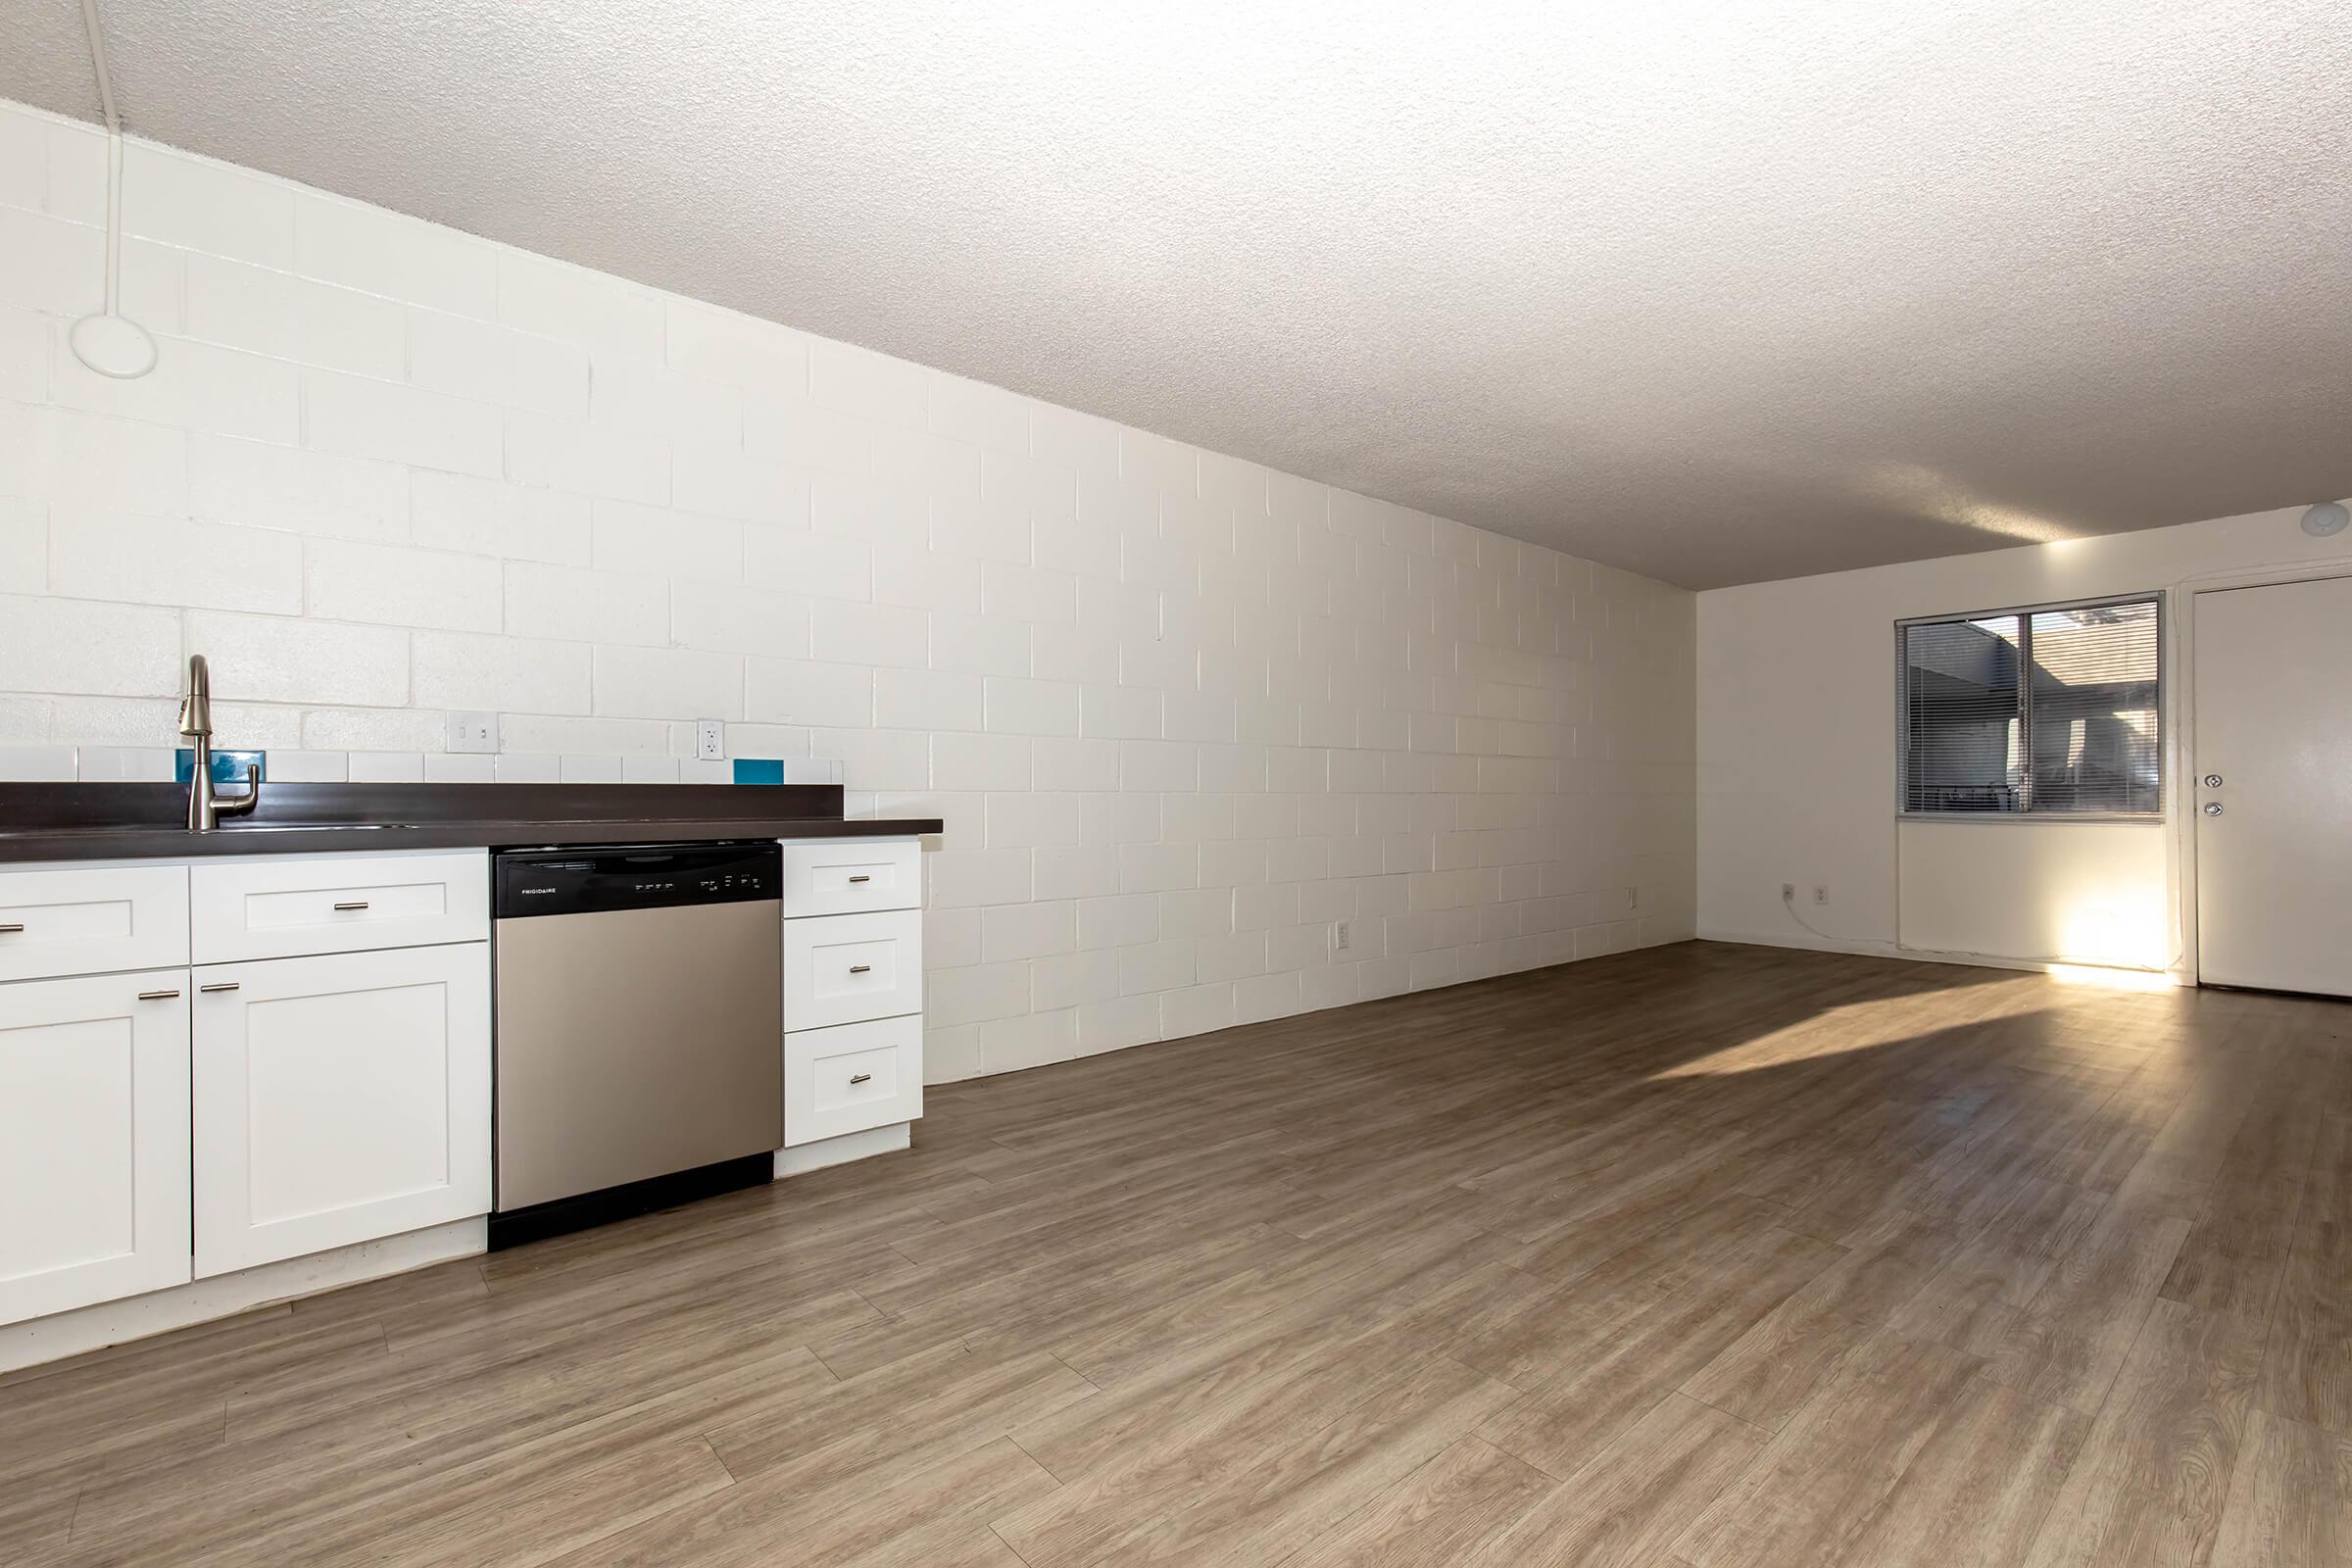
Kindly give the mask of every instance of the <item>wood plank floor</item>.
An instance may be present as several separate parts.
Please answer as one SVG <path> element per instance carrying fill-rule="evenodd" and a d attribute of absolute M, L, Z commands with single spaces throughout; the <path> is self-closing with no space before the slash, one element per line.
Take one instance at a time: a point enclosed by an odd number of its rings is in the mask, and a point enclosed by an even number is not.
<path fill-rule="evenodd" d="M 2352 1006 L 2246 994 L 2117 991 L 1993 971 L 1690 943 L 937 1090 L 913 1152 L 596 1232 L 345 1291 L 0 1380 L 0 1562 L 47 1564 L 1294 1565 L 1993 1565 L 2335 1564 L 2352 1561 Z"/>

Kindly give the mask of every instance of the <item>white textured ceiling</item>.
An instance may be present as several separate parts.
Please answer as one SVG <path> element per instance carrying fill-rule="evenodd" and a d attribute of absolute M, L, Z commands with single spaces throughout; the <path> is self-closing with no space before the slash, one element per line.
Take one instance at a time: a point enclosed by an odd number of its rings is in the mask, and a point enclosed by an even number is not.
<path fill-rule="evenodd" d="M 1745 4 L 1030 0 L 103 0 L 124 119 L 139 133 L 1695 587 L 2293 505 L 2352 491 L 2352 11 L 2342 0 L 1804 0 Z M 0 0 L 0 94 L 89 117 L 95 100 L 74 0 Z"/>

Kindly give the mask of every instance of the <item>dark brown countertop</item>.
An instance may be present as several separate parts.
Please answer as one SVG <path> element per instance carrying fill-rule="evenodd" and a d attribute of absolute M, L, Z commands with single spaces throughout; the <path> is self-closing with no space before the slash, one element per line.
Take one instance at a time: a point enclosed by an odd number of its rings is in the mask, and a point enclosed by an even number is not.
<path fill-rule="evenodd" d="M 844 818 L 839 785 L 780 785 L 264 784 L 262 807 L 252 817 L 226 820 L 217 832 L 197 835 L 181 826 L 186 788 L 176 784 L 0 784 L 0 863 L 71 860 L 749 839 L 911 836 L 942 832 L 938 818 Z"/>

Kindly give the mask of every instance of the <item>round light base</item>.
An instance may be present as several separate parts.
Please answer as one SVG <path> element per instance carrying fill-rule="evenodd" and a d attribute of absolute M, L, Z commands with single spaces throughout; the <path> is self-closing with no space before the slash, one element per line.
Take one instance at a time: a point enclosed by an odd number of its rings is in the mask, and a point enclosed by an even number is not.
<path fill-rule="evenodd" d="M 77 360 L 91 371 L 114 378 L 130 379 L 146 375 L 157 364 L 157 347 L 148 332 L 134 321 L 118 315 L 104 314 L 82 317 L 70 327 L 69 342 Z"/>
<path fill-rule="evenodd" d="M 2341 532 L 2352 519 L 2352 512 L 2340 503 L 2328 502 L 2312 506 L 2303 514 L 2300 525 L 2305 534 L 2315 537 L 2328 537 Z"/>

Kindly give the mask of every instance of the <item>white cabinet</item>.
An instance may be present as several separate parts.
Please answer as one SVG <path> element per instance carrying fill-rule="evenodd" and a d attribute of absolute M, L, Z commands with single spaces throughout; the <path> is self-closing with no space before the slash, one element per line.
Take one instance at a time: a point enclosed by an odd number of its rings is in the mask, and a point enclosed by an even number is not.
<path fill-rule="evenodd" d="M 195 1274 L 203 1277 L 485 1213 L 490 1205 L 490 1022 L 488 946 L 473 943 L 204 966 L 193 971 Z"/>
<path fill-rule="evenodd" d="M 784 841 L 781 846 L 785 974 L 785 1145 L 790 1149 L 919 1119 L 922 1112 L 923 990 L 920 844 L 910 838 Z"/>
<path fill-rule="evenodd" d="M 31 981 L 0 986 L 0 1322 L 12 1322 L 187 1282 L 190 1272 L 188 979 L 185 968 L 89 978 Z"/>

